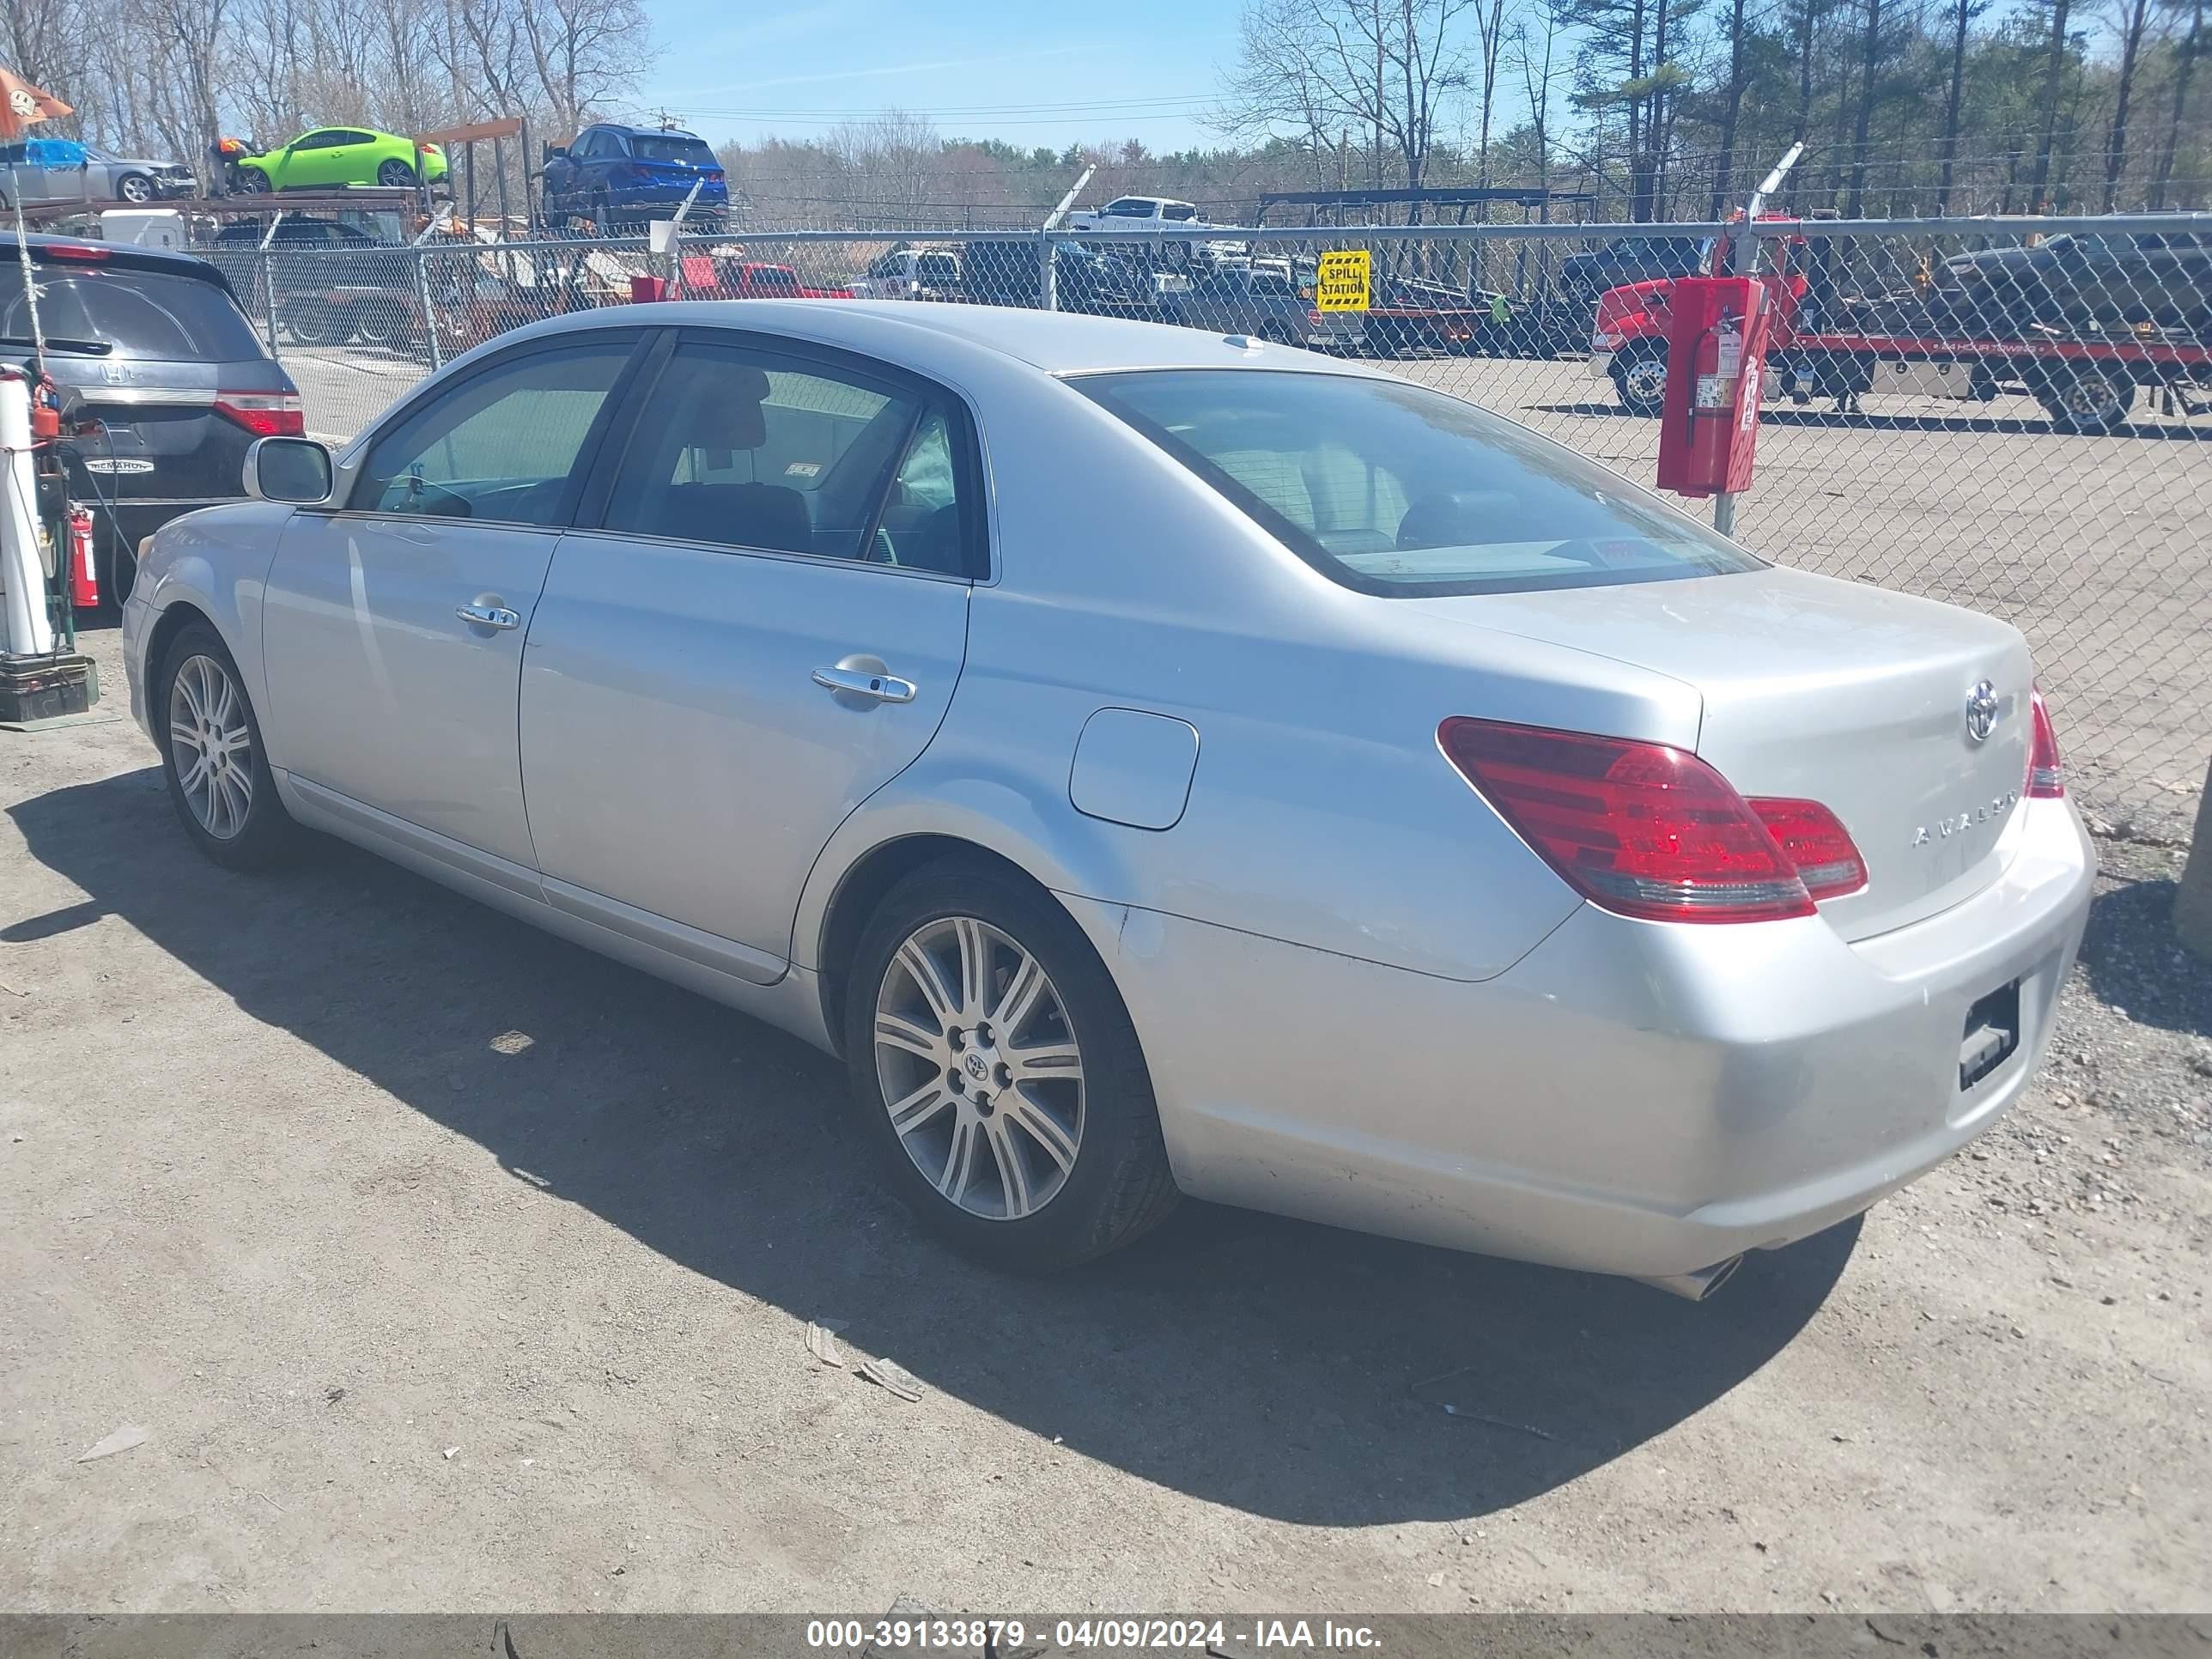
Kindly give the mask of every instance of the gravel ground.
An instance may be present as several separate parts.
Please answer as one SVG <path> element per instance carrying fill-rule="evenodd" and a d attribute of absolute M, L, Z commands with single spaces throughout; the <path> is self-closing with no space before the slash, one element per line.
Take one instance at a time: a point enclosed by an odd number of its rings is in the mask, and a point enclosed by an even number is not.
<path fill-rule="evenodd" d="M 1130 1256 L 1044 1284 L 991 1278 L 917 1237 L 871 1190 L 830 1122 L 838 1069 L 790 1040 L 329 843 L 274 878 L 234 877 L 198 860 L 173 820 L 144 739 L 125 720 L 114 636 L 97 635 L 111 720 L 0 742 L 0 1607 L 18 1610 L 885 1609 L 902 1595 L 946 1609 L 2187 1610 L 2211 1602 L 2212 969 L 2179 952 L 2167 924 L 2179 848 L 2107 839 L 2094 923 L 2038 1085 L 1973 1149 L 1848 1227 L 1753 1261 L 1716 1302 L 1695 1307 L 1622 1282 L 1453 1255 L 1194 1206 Z M 910 1403 L 809 1353 L 806 1322 L 842 1320 L 848 1357 L 888 1355 L 922 1384 Z M 127 1427 L 143 1442 L 87 1460 Z"/>

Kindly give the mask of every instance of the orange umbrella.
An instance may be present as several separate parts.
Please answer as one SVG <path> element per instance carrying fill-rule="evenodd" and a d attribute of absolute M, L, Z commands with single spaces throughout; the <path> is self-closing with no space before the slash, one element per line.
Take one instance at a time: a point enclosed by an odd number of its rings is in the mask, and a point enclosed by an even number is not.
<path fill-rule="evenodd" d="M 13 141 L 21 138 L 31 124 L 73 113 L 71 106 L 23 81 L 12 71 L 0 66 L 0 140 Z"/>
<path fill-rule="evenodd" d="M 0 67 L 0 140 L 10 142 L 21 139 L 32 124 L 73 113 L 71 107 L 27 82 L 4 67 Z M 37 292 L 26 239 L 20 191 L 11 187 L 18 257 L 22 267 L 25 295 L 34 350 L 42 375 L 45 368 L 43 331 L 37 307 Z M 15 168 L 11 161 L 8 171 L 12 184 Z"/>

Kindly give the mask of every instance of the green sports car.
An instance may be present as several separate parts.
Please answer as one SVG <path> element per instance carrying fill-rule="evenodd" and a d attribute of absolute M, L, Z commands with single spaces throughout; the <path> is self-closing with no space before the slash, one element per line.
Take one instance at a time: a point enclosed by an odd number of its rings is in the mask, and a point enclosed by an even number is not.
<path fill-rule="evenodd" d="M 263 155 L 241 158 L 236 165 L 247 187 L 272 190 L 364 185 L 410 188 L 418 183 L 416 143 L 405 137 L 356 128 L 333 127 L 308 131 L 286 145 Z M 421 182 L 434 183 L 446 178 L 449 169 L 444 153 L 435 145 L 424 145 L 420 150 Z"/>

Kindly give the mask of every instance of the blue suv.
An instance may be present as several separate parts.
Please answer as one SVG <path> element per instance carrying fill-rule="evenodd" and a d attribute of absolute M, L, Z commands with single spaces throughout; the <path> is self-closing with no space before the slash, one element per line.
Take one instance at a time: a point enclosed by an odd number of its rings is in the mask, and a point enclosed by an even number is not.
<path fill-rule="evenodd" d="M 711 226 L 726 219 L 729 194 L 725 173 L 708 145 L 695 133 L 600 123 L 583 129 L 567 147 L 547 145 L 542 176 L 544 211 L 551 224 L 572 226 L 588 219 L 604 233 L 621 224 L 669 216 L 696 185 L 701 186 L 690 218 Z"/>

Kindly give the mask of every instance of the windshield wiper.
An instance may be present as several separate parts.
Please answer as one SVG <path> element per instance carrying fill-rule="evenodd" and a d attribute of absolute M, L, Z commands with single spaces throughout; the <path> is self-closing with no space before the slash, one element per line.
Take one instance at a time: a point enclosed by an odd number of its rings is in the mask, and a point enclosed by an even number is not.
<path fill-rule="evenodd" d="M 114 349 L 112 343 L 105 341 L 48 336 L 44 343 L 46 349 L 79 355 L 97 356 L 111 356 Z M 0 336 L 0 347 L 35 349 L 36 342 L 28 337 Z"/>

